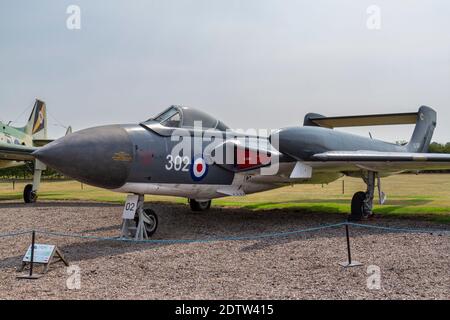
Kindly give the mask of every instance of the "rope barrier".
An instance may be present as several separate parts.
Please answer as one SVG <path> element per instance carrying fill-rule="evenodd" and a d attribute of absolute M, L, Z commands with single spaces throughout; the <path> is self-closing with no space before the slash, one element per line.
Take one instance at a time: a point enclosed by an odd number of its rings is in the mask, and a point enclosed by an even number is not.
<path fill-rule="evenodd" d="M 416 233 L 431 233 L 429 234 L 438 233 L 449 233 L 450 235 L 450 230 L 445 230 L 425 229 L 401 228 L 397 227 L 380 226 L 374 225 L 361 224 L 348 222 L 347 225 L 362 228 L 371 229 L 375 229 L 387 231 L 403 232 Z"/>
<path fill-rule="evenodd" d="M 267 238 L 278 238 L 291 236 L 309 232 L 314 232 L 327 229 L 335 228 L 343 226 L 352 226 L 360 228 L 372 229 L 397 232 L 420 233 L 424 233 L 433 234 L 437 233 L 442 234 L 450 234 L 450 230 L 420 229 L 407 228 L 383 226 L 346 222 L 324 225 L 320 226 L 296 230 L 272 233 L 266 233 L 257 235 L 239 236 L 223 237 L 200 239 L 159 239 L 137 240 L 128 238 L 112 237 L 104 237 L 89 235 L 73 234 L 40 230 L 35 230 L 36 234 L 40 234 L 50 236 L 68 238 L 74 238 L 103 241 L 112 241 L 134 243 L 152 243 L 156 244 L 185 243 L 204 243 L 213 242 L 234 241 L 255 240 Z M 21 231 L 17 232 L 0 234 L 0 238 L 13 237 L 33 233 L 32 229 L 27 231 Z"/>
<path fill-rule="evenodd" d="M 155 243 L 159 244 L 164 243 L 205 243 L 212 242 L 233 241 L 254 240 L 266 238 L 276 238 L 285 237 L 293 235 L 298 234 L 317 231 L 325 229 L 334 228 L 339 227 L 345 225 L 345 223 L 337 223 L 339 224 L 334 224 L 298 230 L 275 233 L 269 233 L 257 235 L 243 236 L 215 238 L 199 239 L 159 239 L 137 240 L 126 238 L 120 238 L 102 237 L 85 235 L 69 234 L 54 232 L 40 231 L 36 231 L 37 234 L 42 234 L 51 236 L 64 237 L 68 237 L 86 239 L 104 241 L 113 241 L 137 243 Z"/>
<path fill-rule="evenodd" d="M 32 231 L 30 230 L 28 231 L 24 231 L 16 232 L 12 233 L 0 234 L 0 238 L 13 237 L 32 233 Z"/>

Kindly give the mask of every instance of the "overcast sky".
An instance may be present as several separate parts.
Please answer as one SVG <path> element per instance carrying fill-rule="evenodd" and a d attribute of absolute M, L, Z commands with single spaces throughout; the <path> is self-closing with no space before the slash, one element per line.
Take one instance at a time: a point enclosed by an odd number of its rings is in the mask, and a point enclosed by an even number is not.
<path fill-rule="evenodd" d="M 441 142 L 450 141 L 450 1 L 404 1 L 246 0 L 147 0 L 117 1 L 108 0 L 70 1 L 39 1 L 1 0 L 0 5 L 0 121 L 16 120 L 25 108 L 32 106 L 35 97 L 45 99 L 50 115 L 50 134 L 54 137 L 65 133 L 57 124 L 72 125 L 75 130 L 108 123 L 134 123 L 146 119 L 172 104 L 181 104 L 199 108 L 221 119 L 232 128 L 273 128 L 302 124 L 305 113 L 316 112 L 328 115 L 344 115 L 416 111 L 420 105 L 430 105 L 438 111 L 438 127 L 434 139 Z M 376 137 L 392 141 L 409 139 L 413 128 L 404 126 L 393 128 L 365 128 L 357 131 L 367 136 L 369 129 Z M 66 26 L 66 8 L 73 3 L 81 8 L 81 30 L 69 30 Z M 372 30 L 367 28 L 367 7 L 377 5 L 381 10 L 381 30 Z M 16 125 L 22 125 L 28 116 L 28 110 Z"/>

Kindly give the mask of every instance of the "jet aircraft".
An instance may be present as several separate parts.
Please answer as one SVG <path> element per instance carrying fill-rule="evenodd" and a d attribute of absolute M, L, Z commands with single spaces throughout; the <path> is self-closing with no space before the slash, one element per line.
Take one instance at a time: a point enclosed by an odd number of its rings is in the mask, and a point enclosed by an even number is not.
<path fill-rule="evenodd" d="M 79 131 L 57 140 L 34 152 L 33 156 L 49 166 L 68 176 L 87 184 L 120 192 L 140 195 L 138 207 L 143 208 L 144 194 L 177 196 L 188 198 L 191 210 L 198 211 L 209 209 L 212 199 L 228 196 L 241 196 L 294 184 L 328 184 L 344 176 L 359 177 L 366 183 L 368 189 L 356 193 L 351 202 L 350 220 L 360 220 L 370 217 L 373 213 L 374 196 L 377 192 L 382 204 L 386 199 L 381 187 L 381 178 L 407 171 L 450 169 L 450 155 L 427 153 L 437 122 L 437 113 L 432 109 L 423 105 L 418 112 L 389 114 L 336 117 L 328 117 L 314 113 L 306 114 L 303 126 L 293 126 L 280 129 L 266 135 L 248 134 L 229 129 L 224 123 L 199 110 L 181 106 L 172 106 L 155 117 L 137 124 L 111 125 L 91 128 Z M 341 131 L 333 128 L 358 126 L 395 125 L 416 124 L 410 143 L 401 145 L 390 143 Z M 156 230 L 158 222 L 156 213 L 150 209 L 141 209 L 147 236 L 151 236 Z"/>

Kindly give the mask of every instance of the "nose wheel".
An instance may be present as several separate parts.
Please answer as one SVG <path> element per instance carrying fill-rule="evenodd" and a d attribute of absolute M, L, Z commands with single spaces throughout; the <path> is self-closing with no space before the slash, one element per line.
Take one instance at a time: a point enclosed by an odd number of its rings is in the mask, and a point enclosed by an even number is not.
<path fill-rule="evenodd" d="M 147 237 L 150 237 L 156 232 L 158 224 L 158 218 L 155 212 L 151 209 L 144 209 L 141 215 L 136 215 L 134 220 L 136 224 L 136 228 L 139 229 L 140 217 L 142 217 L 142 221 L 144 229 L 146 233 Z"/>
<path fill-rule="evenodd" d="M 35 203 L 37 199 L 37 192 L 35 191 L 33 191 L 33 185 L 31 184 L 27 184 L 24 189 L 23 196 L 24 202 L 27 203 Z"/>

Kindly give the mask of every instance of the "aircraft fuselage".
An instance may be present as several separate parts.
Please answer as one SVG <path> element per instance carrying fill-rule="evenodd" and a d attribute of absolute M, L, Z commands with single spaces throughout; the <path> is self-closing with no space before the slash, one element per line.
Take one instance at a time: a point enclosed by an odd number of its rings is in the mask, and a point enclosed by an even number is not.
<path fill-rule="evenodd" d="M 337 145 L 349 151 L 365 149 L 384 151 L 401 150 L 401 146 L 324 128 L 309 127 L 281 129 L 277 132 L 280 144 L 292 157 L 283 156 L 280 160 L 278 172 L 272 175 L 262 176 L 253 172 L 235 172 L 215 163 L 207 164 L 203 161 L 194 163 L 211 142 L 203 140 L 200 155 L 193 150 L 189 155 L 173 155 L 172 151 L 180 141 L 173 139 L 171 132 L 154 125 L 111 125 L 86 129 L 62 138 L 44 147 L 35 153 L 36 157 L 64 174 L 87 184 L 120 192 L 144 194 L 172 195 L 200 199 L 209 199 L 232 195 L 243 195 L 272 189 L 291 184 L 302 183 L 314 184 L 329 183 L 343 176 L 341 172 L 314 172 L 310 178 L 294 179 L 289 177 L 297 161 L 295 158 L 301 158 L 307 161 L 309 156 L 321 152 L 332 150 Z M 267 143 L 267 137 L 257 138 Z M 193 130 L 187 130 L 188 134 L 193 134 Z M 291 145 L 291 141 L 296 143 Z"/>

